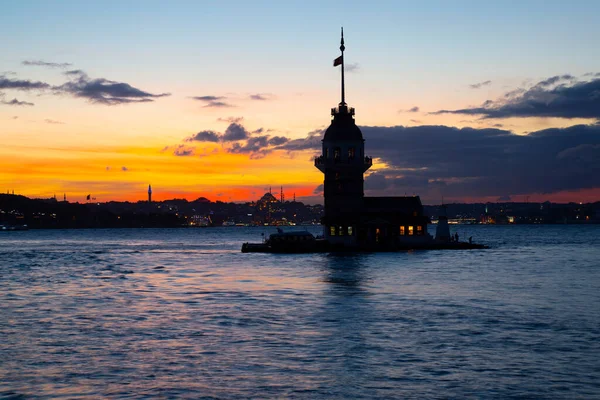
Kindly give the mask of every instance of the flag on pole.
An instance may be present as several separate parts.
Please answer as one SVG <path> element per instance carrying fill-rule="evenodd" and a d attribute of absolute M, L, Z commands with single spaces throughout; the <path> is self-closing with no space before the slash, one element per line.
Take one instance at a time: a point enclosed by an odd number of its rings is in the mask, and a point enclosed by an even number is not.
<path fill-rule="evenodd" d="M 333 65 L 335 67 L 342 64 L 343 58 L 343 56 L 340 56 L 334 60 Z"/>

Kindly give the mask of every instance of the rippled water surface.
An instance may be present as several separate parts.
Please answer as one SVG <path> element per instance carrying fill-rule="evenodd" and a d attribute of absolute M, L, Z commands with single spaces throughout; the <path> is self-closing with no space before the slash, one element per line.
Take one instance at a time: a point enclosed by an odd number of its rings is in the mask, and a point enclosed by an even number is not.
<path fill-rule="evenodd" d="M 261 228 L 221 228 L 207 229 L 36 231 L 0 233 L 0 398 L 94 397 L 233 398 L 554 398 L 600 398 L 600 226 L 460 226 L 458 234 L 492 246 L 490 250 L 444 251 L 347 255 L 293 255 L 241 254 L 242 241 L 260 241 Z"/>

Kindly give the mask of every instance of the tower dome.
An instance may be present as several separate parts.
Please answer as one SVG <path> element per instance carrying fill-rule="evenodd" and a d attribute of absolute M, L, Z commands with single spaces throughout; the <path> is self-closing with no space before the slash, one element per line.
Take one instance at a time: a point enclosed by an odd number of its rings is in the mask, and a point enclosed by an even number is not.
<path fill-rule="evenodd" d="M 333 119 L 330 126 L 327 129 L 324 135 L 323 142 L 341 141 L 364 141 L 362 133 L 359 127 L 356 125 L 354 117 L 354 108 L 349 108 L 344 105 L 340 105 L 340 107 L 332 109 Z"/>

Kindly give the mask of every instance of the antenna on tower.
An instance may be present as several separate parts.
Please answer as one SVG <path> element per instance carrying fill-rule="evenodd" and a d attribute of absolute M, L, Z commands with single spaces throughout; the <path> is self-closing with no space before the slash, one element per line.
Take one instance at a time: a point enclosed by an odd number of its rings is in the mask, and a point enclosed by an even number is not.
<path fill-rule="evenodd" d="M 345 49 L 343 31 L 343 27 L 341 27 L 341 41 L 340 50 L 342 54 L 341 59 L 341 101 L 340 105 L 346 105 L 345 100 L 345 92 L 344 71 L 344 51 Z"/>

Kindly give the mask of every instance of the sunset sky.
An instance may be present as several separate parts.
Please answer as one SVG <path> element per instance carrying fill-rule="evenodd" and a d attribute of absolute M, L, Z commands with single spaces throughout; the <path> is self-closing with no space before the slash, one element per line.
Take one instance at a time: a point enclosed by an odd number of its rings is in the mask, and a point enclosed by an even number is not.
<path fill-rule="evenodd" d="M 524 1 L 520 2 L 440 1 L 300 1 L 296 2 L 206 1 L 146 1 L 25 1 L 4 2 L 0 15 L 0 189 L 32 197 L 67 196 L 70 201 L 84 201 L 88 193 L 99 201 L 144 199 L 150 183 L 156 200 L 206 197 L 212 200 L 239 201 L 258 199 L 270 185 L 311 203 L 320 202 L 323 178 L 310 159 L 319 152 L 322 131 L 330 124 L 330 109 L 339 103 L 340 68 L 331 65 L 339 53 L 340 26 L 345 27 L 346 99 L 356 110 L 356 120 L 366 138 L 366 153 L 374 157 L 374 166 L 364 181 L 367 195 L 419 194 L 427 205 L 442 201 L 516 201 L 600 201 L 600 1 Z"/>

